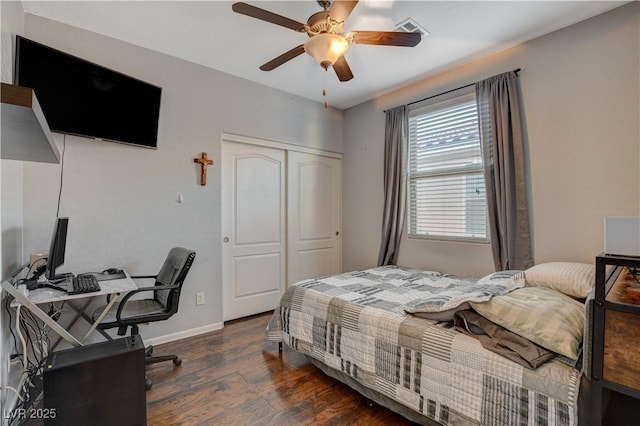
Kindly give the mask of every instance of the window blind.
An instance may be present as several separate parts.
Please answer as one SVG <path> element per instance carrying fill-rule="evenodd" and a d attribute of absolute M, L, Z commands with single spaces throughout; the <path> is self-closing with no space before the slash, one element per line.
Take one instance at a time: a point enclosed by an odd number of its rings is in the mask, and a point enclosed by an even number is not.
<path fill-rule="evenodd" d="M 459 97 L 416 109 L 410 112 L 409 120 L 408 215 L 409 236 L 455 239 L 487 240 L 487 208 L 475 93 L 470 93 Z"/>

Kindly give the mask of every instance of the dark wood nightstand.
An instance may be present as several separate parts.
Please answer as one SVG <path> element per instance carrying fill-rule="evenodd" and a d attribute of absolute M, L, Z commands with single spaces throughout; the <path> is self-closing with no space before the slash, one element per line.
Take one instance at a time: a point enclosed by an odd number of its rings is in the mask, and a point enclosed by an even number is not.
<path fill-rule="evenodd" d="M 605 255 L 596 256 L 596 285 L 593 317 L 592 376 L 592 394 L 591 423 L 598 426 L 602 423 L 604 389 L 609 389 L 640 400 L 640 257 Z"/>

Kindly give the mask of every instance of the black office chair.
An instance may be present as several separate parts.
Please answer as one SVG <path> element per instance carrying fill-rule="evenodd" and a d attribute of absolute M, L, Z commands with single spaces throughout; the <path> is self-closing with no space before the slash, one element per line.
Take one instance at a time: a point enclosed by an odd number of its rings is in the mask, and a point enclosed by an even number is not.
<path fill-rule="evenodd" d="M 131 279 L 155 279 L 155 286 L 142 287 L 127 293 L 120 301 L 115 303 L 97 327 L 103 329 L 118 328 L 117 334 L 121 336 L 125 335 L 128 327 L 131 327 L 131 335 L 139 334 L 138 324 L 167 320 L 177 312 L 182 285 L 196 255 L 194 251 L 179 247 L 171 249 L 162 267 L 157 275 L 141 276 L 132 276 Z M 181 364 L 181 359 L 176 355 L 169 355 L 153 356 L 153 347 L 149 346 L 145 352 L 145 365 L 171 360 L 177 366 Z M 153 298 L 130 300 L 133 295 L 144 291 L 148 292 L 153 291 Z M 105 305 L 98 308 L 93 315 L 94 322 L 106 307 Z M 152 386 L 151 381 L 146 380 L 147 390 Z"/>

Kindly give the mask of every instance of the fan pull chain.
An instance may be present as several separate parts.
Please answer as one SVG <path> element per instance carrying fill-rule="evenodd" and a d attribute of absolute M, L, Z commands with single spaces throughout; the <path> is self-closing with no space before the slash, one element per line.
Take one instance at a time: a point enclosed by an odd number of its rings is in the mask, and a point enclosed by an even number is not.
<path fill-rule="evenodd" d="M 326 94 L 327 78 L 327 68 L 324 68 L 325 73 L 324 74 L 324 82 L 323 86 L 322 95 L 324 99 L 324 106 L 326 110 L 328 107 L 328 102 L 326 98 Z"/>

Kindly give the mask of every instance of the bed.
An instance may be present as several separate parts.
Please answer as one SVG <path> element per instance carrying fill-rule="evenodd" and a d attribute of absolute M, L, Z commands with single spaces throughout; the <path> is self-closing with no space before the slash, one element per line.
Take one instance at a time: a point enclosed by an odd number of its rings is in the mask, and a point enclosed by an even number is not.
<path fill-rule="evenodd" d="M 386 266 L 299 282 L 289 287 L 274 311 L 266 331 L 267 340 L 282 343 L 307 356 L 311 362 L 327 374 L 347 384 L 368 398 L 397 412 L 411 420 L 425 424 L 457 425 L 462 424 L 503 425 L 578 425 L 578 402 L 581 374 L 578 362 L 582 345 L 585 305 L 574 298 L 585 298 L 589 285 L 579 284 L 574 272 L 568 287 L 580 287 L 578 296 L 562 294 L 552 278 L 550 285 L 544 272 L 538 286 L 530 286 L 528 272 L 495 273 L 481 279 L 461 278 L 435 272 L 391 266 Z M 486 348 L 479 337 L 452 324 L 459 324 L 460 314 L 481 313 L 502 323 L 505 318 L 533 331 L 526 341 L 540 342 L 538 332 L 546 327 L 554 335 L 541 337 L 552 341 L 552 356 L 534 367 L 515 361 Z M 544 295 L 537 305 L 546 305 L 543 313 L 505 312 L 521 302 L 512 298 L 519 294 L 525 305 L 539 298 L 530 294 L 532 288 Z M 574 328 L 569 337 L 556 331 L 568 325 Z M 556 297 L 556 293 L 569 300 L 551 301 L 545 299 L 549 295 Z M 583 281 L 590 281 L 593 272 L 588 270 Z M 555 314 L 564 315 L 563 311 L 571 311 L 570 316 L 554 318 Z"/>

